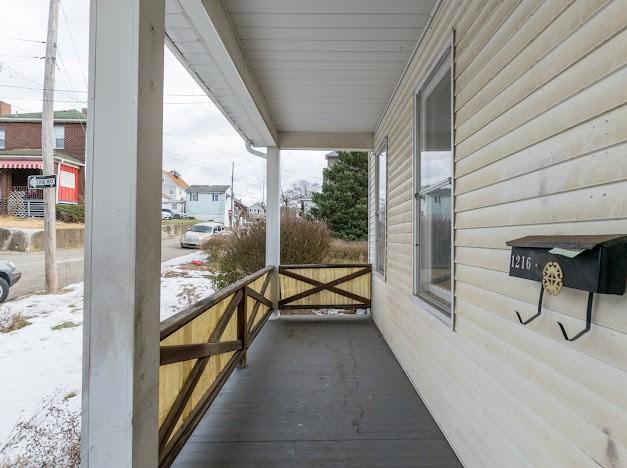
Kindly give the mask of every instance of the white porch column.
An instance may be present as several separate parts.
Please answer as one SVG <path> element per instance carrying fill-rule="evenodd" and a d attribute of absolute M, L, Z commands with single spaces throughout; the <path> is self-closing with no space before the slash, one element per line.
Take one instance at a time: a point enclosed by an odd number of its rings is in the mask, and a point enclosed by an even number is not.
<path fill-rule="evenodd" d="M 267 147 L 266 213 L 266 266 L 271 265 L 278 266 L 280 263 L 280 210 L 281 202 L 280 196 L 281 192 L 280 173 L 280 149 L 277 147 Z M 273 279 L 271 286 L 271 296 L 276 309 L 279 297 L 278 273 Z M 276 314 L 273 314 L 273 318 L 276 318 Z"/>
<path fill-rule="evenodd" d="M 164 0 L 91 0 L 89 79 L 89 111 L 87 146 L 87 226 L 85 260 L 82 441 L 82 467 L 157 467 L 158 437 L 157 419 L 158 403 L 160 250 L 160 221 L 162 132 L 164 29 Z"/>
<path fill-rule="evenodd" d="M 267 189 L 266 224 L 266 265 L 280 265 L 280 196 L 281 192 L 280 175 L 280 151 L 278 147 L 267 147 L 267 178 L 266 185 Z"/>

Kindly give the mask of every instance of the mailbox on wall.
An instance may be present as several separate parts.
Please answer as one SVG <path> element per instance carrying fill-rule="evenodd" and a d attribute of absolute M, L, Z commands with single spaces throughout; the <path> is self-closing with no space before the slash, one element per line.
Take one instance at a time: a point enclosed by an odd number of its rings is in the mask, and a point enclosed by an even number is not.
<path fill-rule="evenodd" d="M 560 235 L 556 236 L 530 236 L 506 242 L 512 247 L 508 275 L 541 282 L 537 314 L 524 321 L 518 312 L 516 313 L 520 322 L 526 325 L 541 315 L 543 294 L 558 295 L 563 287 L 589 291 L 586 321 L 586 328 L 573 337 L 568 337 L 564 325 L 558 322 L 564 338 L 569 341 L 574 341 L 589 330 L 591 325 L 593 296 L 594 293 L 621 295 L 625 293 L 627 260 L 627 235 L 581 235 L 576 236 Z"/>

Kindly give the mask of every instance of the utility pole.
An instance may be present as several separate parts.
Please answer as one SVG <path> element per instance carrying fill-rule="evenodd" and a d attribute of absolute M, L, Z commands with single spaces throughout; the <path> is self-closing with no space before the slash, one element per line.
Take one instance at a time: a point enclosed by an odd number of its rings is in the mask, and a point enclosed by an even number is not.
<path fill-rule="evenodd" d="M 232 230 L 233 227 L 234 209 L 234 201 L 235 197 L 234 188 L 234 168 L 235 164 L 233 160 L 232 162 L 232 166 L 231 183 L 231 205 L 229 219 L 229 226 Z"/>
<path fill-rule="evenodd" d="M 54 175 L 54 97 L 57 39 L 57 34 L 59 14 L 59 0 L 50 0 L 45 66 L 42 118 L 42 147 L 43 175 Z M 56 257 L 56 187 L 47 187 L 43 189 L 44 209 L 44 240 L 45 262 L 45 284 L 47 292 L 56 292 L 58 288 L 58 283 Z"/>

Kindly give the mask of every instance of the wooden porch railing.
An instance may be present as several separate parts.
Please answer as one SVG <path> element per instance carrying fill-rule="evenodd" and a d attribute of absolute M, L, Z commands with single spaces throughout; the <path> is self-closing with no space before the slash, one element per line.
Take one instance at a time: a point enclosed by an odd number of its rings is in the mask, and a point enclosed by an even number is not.
<path fill-rule="evenodd" d="M 279 309 L 298 309 L 353 308 L 366 308 L 371 306 L 371 264 L 316 264 L 314 265 L 282 265 L 279 269 L 280 294 Z"/>
<path fill-rule="evenodd" d="M 245 365 L 246 351 L 272 312 L 273 305 L 269 297 L 269 286 L 276 268 L 267 267 L 210 296 L 162 322 L 160 333 L 159 414 L 159 467 L 170 466 L 200 420 L 219 392 L 238 363 Z"/>
<path fill-rule="evenodd" d="M 159 464 L 161 468 L 170 466 L 237 365 L 245 366 L 247 350 L 273 310 L 269 292 L 271 281 L 276 272 L 274 267 L 267 267 L 200 301 L 161 323 L 160 338 L 159 407 Z M 371 305 L 371 264 L 352 264 L 348 265 L 288 265 L 279 267 L 280 309 L 343 308 L 365 308 Z"/>

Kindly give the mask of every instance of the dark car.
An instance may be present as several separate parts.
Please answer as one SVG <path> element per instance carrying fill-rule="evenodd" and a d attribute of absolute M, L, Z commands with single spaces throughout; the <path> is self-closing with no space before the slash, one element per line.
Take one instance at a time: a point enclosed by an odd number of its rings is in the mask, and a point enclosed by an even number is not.
<path fill-rule="evenodd" d="M 10 261 L 4 260 L 0 260 L 0 302 L 4 302 L 8 296 L 10 287 L 14 285 L 21 277 L 21 272 L 17 271 L 17 269 L 14 263 Z"/>

